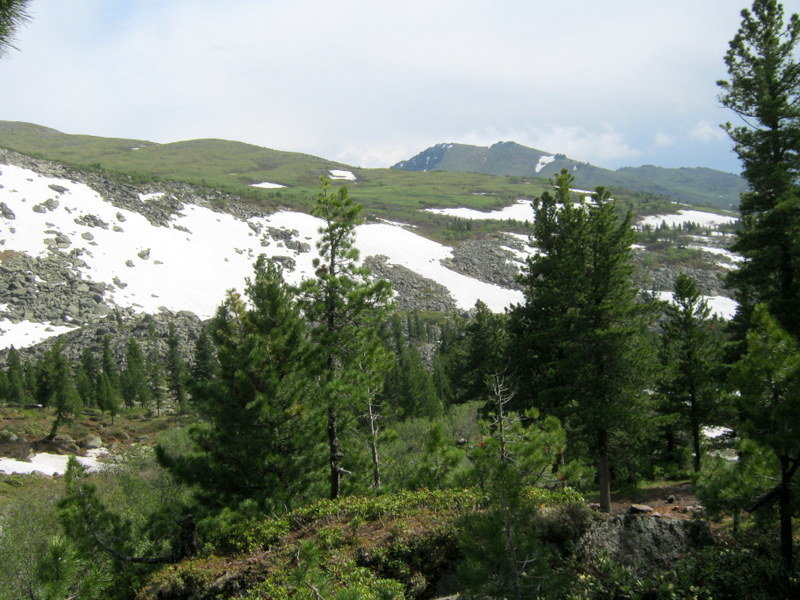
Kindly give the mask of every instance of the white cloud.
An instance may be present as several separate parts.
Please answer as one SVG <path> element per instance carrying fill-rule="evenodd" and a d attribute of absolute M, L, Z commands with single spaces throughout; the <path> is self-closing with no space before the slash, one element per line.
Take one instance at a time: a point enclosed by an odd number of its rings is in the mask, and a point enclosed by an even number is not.
<path fill-rule="evenodd" d="M 689 131 L 688 136 L 690 139 L 702 142 L 715 142 L 726 139 L 726 133 L 718 126 L 705 121 L 700 121 Z"/>
<path fill-rule="evenodd" d="M 669 147 L 675 145 L 676 141 L 675 137 L 660 131 L 654 136 L 653 142 L 655 146 L 660 148 Z"/>
<path fill-rule="evenodd" d="M 675 0 L 665 3 L 618 0 L 596 3 L 583 0 L 509 0 L 493 4 L 477 0 L 407 0 L 402 3 L 342 0 L 334 8 L 322 0 L 265 1 L 261 0 L 182 0 L 115 3 L 102 0 L 74 0 L 68 3 L 33 0 L 34 19 L 16 39 L 21 51 L 0 62 L 0 119 L 32 121 L 69 132 L 170 141 L 200 137 L 225 137 L 276 148 L 301 151 L 366 166 L 388 165 L 439 141 L 470 142 L 461 135 L 471 131 L 482 132 L 482 144 L 506 139 L 600 163 L 633 160 L 663 132 L 686 131 L 686 123 L 713 122 L 717 108 L 715 80 L 725 76 L 722 57 L 739 21 L 739 7 L 727 0 Z"/>

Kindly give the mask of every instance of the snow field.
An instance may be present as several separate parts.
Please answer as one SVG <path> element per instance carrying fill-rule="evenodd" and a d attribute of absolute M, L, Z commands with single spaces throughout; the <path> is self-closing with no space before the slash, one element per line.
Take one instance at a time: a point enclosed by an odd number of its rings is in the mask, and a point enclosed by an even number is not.
<path fill-rule="evenodd" d="M 20 348 L 34 345 L 44 340 L 61 334 L 70 331 L 72 327 L 51 325 L 50 323 L 39 323 L 27 321 L 21 321 L 17 323 L 13 323 L 7 319 L 0 319 L 0 350 L 12 347 Z"/>
<path fill-rule="evenodd" d="M 649 226 L 657 227 L 664 223 L 671 227 L 684 224 L 690 222 L 699 224 L 700 226 L 709 227 L 716 225 L 733 223 L 739 219 L 734 216 L 721 215 L 697 210 L 679 210 L 677 214 L 650 215 L 639 221 L 638 226 L 651 225 Z"/>
<path fill-rule="evenodd" d="M 267 182 L 261 182 L 259 183 L 251 184 L 251 187 L 255 187 L 267 189 L 274 189 L 287 187 L 283 185 L 275 183 Z"/>
<path fill-rule="evenodd" d="M 701 296 L 707 303 L 713 314 L 725 319 L 730 320 L 735 314 L 738 304 L 732 299 L 722 296 Z M 660 291 L 656 293 L 661 301 L 673 302 L 673 293 L 669 291 Z"/>
<path fill-rule="evenodd" d="M 9 473 L 28 474 L 38 472 L 47 475 L 63 475 L 66 471 L 69 456 L 46 453 L 38 453 L 29 461 L 22 461 L 10 458 L 0 457 L 0 472 Z M 107 454 L 107 450 L 102 448 L 87 451 L 87 457 L 76 456 L 79 463 L 87 468 L 90 472 L 99 470 L 102 464 L 97 459 L 102 455 Z"/>
<path fill-rule="evenodd" d="M 530 200 L 519 199 L 511 206 L 489 212 L 485 212 L 473 209 L 467 208 L 424 209 L 426 212 L 472 220 L 482 220 L 487 219 L 502 220 L 533 221 L 533 212 Z"/>
<path fill-rule="evenodd" d="M 40 257 L 51 251 L 44 241 L 65 235 L 72 243 L 65 251 L 77 251 L 87 266 L 76 268 L 85 280 L 119 284 L 105 296 L 119 305 L 131 307 L 141 312 L 157 312 L 163 308 L 174 311 L 188 310 L 203 318 L 211 317 L 229 289 L 242 290 L 257 255 L 293 257 L 297 269 L 283 273 L 287 281 L 296 285 L 302 278 L 313 276 L 314 247 L 323 221 L 303 213 L 285 211 L 244 221 L 226 213 L 218 213 L 199 205 L 186 204 L 180 213 L 173 216 L 168 227 L 153 226 L 142 214 L 112 206 L 88 186 L 62 179 L 45 177 L 28 170 L 6 165 L 0 167 L 0 198 L 15 214 L 15 219 L 0 219 L 1 247 Z M 442 284 L 451 291 L 459 307 L 469 309 L 481 298 L 496 312 L 523 298 L 519 292 L 484 283 L 447 269 L 440 261 L 451 254 L 450 248 L 421 237 L 398 224 L 363 224 L 356 229 L 357 245 L 363 257 L 379 254 L 388 256 L 390 263 L 402 265 Z M 28 345 L 69 329 L 41 324 L 0 322 L 0 345 Z M 301 253 L 285 248 L 282 242 L 271 239 L 262 247 L 263 236 L 253 231 L 250 225 L 262 230 L 267 226 L 299 231 L 298 240 L 310 243 L 313 251 Z M 107 228 L 79 225 L 74 221 L 89 215 L 107 223 Z M 32 207 L 48 198 L 55 198 L 59 203 L 54 209 L 35 213 Z M 160 196 L 157 192 L 139 196 L 143 202 Z M 56 193 L 49 185 L 67 188 L 63 193 Z"/>

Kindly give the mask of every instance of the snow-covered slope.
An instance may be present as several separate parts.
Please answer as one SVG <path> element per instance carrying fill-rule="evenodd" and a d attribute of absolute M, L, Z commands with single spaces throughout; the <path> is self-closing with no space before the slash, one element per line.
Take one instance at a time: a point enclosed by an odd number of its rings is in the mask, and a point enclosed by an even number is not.
<path fill-rule="evenodd" d="M 0 166 L 0 249 L 42 258 L 49 253 L 64 253 L 78 259 L 75 269 L 82 280 L 112 284 L 103 299 L 107 304 L 152 313 L 165 309 L 173 311 L 188 310 L 203 318 L 211 316 L 229 288 L 241 289 L 256 257 L 263 253 L 284 263 L 286 279 L 293 284 L 313 275 L 312 262 L 321 221 L 304 213 L 285 211 L 245 219 L 198 204 L 187 203 L 162 226 L 155 225 L 140 212 L 116 206 L 87 185 L 67 179 L 43 176 L 29 169 L 11 165 Z M 355 233 L 362 256 L 385 255 L 390 263 L 404 266 L 447 287 L 460 308 L 470 309 L 479 298 L 497 312 L 522 299 L 520 292 L 491 285 L 452 271 L 441 263 L 452 251 L 397 224 L 362 224 Z M 66 327 L 20 321 L 14 322 L 0 320 L 0 347 L 31 344 L 64 331 Z M 139 194 L 142 205 L 160 198 L 160 193 Z M 7 316 L 8 305 L 0 304 L 0 319 Z"/>

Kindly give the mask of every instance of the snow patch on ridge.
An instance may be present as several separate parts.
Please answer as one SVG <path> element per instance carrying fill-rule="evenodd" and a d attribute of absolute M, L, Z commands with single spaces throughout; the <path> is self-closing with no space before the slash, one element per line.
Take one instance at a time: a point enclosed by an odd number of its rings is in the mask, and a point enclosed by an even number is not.
<path fill-rule="evenodd" d="M 341 180 L 356 181 L 356 176 L 352 172 L 344 170 L 329 170 L 330 176 L 328 177 L 332 180 Z"/>
<path fill-rule="evenodd" d="M 534 167 L 535 173 L 539 173 L 545 166 L 555 160 L 555 155 L 544 155 L 539 158 L 537 163 Z"/>

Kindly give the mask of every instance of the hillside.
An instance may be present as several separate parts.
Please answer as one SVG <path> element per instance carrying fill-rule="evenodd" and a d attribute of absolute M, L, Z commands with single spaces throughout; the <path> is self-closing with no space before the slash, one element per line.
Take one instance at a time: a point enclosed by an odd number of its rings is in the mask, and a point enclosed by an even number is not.
<path fill-rule="evenodd" d="M 523 146 L 514 142 L 499 142 L 491 146 L 485 147 L 458 144 L 438 144 L 425 150 L 408 160 L 397 163 L 391 168 L 408 171 L 442 171 L 468 172 L 521 177 L 552 177 L 562 169 L 567 169 L 575 178 L 576 185 L 586 189 L 593 189 L 599 185 L 645 192 L 667 196 L 681 202 L 731 209 L 738 206 L 740 194 L 747 190 L 743 179 L 735 175 L 706 168 L 684 168 L 672 169 L 652 166 L 626 167 L 613 171 L 571 159 L 562 154 L 555 154 Z"/>

